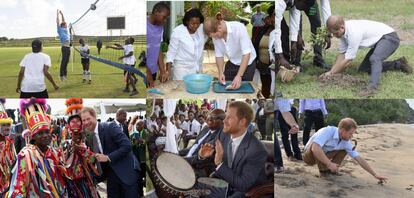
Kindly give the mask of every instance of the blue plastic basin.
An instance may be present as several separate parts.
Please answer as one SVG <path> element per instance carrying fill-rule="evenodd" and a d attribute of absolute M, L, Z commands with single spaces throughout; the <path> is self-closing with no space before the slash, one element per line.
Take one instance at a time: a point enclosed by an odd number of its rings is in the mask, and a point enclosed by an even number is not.
<path fill-rule="evenodd" d="M 213 77 L 207 74 L 190 74 L 183 77 L 183 78 L 186 89 L 187 92 L 195 94 L 200 94 L 208 92 L 210 90 L 211 82 L 213 79 Z"/>

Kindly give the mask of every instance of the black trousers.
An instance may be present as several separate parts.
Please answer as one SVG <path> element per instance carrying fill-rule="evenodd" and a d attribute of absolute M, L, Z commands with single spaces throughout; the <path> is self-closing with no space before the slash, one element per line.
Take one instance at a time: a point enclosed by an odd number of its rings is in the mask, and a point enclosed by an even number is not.
<path fill-rule="evenodd" d="M 60 77 L 67 76 L 67 66 L 69 61 L 70 55 L 70 47 L 62 46 L 61 48 L 62 58 L 60 68 Z"/>
<path fill-rule="evenodd" d="M 289 157 L 293 156 L 297 159 L 302 159 L 301 154 L 301 153 L 298 142 L 298 135 L 296 134 L 290 134 L 288 133 L 291 128 L 286 122 L 282 116 L 280 112 L 278 112 L 278 121 L 280 126 L 282 137 L 282 142 L 287 156 Z M 297 123 L 297 111 L 295 107 L 291 107 L 291 111 L 290 112 L 293 116 Z M 290 137 L 290 142 L 289 139 L 289 135 Z"/>
<path fill-rule="evenodd" d="M 317 1 L 313 1 L 315 2 L 313 6 L 309 7 L 308 9 L 304 11 L 309 20 L 312 34 L 316 34 L 317 32 L 317 28 L 321 27 L 321 23 L 320 12 L 318 6 Z M 314 56 L 313 60 L 313 64 L 314 64 L 318 66 L 323 66 L 324 62 L 325 63 L 322 56 L 322 46 L 318 45 L 314 45 L 313 48 Z M 302 20 L 301 18 L 300 29 L 300 33 L 298 34 L 302 35 Z"/>
<path fill-rule="evenodd" d="M 227 61 L 225 65 L 224 73 L 226 81 L 233 81 L 233 80 L 237 74 L 238 71 L 240 67 L 239 65 L 234 65 L 236 64 L 231 63 L 231 61 Z M 256 65 L 254 60 L 252 63 L 253 64 L 248 65 L 242 77 L 242 81 L 252 81 L 254 76 Z"/>
<path fill-rule="evenodd" d="M 114 171 L 110 168 L 108 168 L 108 172 L 107 187 L 107 193 L 109 198 L 139 198 L 138 189 L 138 184 L 136 183 L 129 185 L 124 184 L 118 177 Z"/>
<path fill-rule="evenodd" d="M 324 122 L 324 116 L 321 110 L 312 110 L 314 111 L 309 110 L 305 110 L 304 121 L 303 140 L 304 147 L 309 140 L 310 136 L 310 132 L 313 124 L 315 125 L 315 132 L 324 127 L 325 123 Z"/>
<path fill-rule="evenodd" d="M 275 159 L 274 163 L 275 167 L 283 167 L 283 160 L 281 151 L 279 142 L 277 136 L 277 128 L 278 124 L 276 124 L 279 116 L 281 116 L 280 113 L 280 111 L 276 111 L 275 113 L 274 120 L 274 145 Z"/>
<path fill-rule="evenodd" d="M 20 92 L 20 98 L 29 98 L 33 97 L 38 98 L 49 98 L 48 93 L 46 88 L 44 91 L 40 92 Z"/>

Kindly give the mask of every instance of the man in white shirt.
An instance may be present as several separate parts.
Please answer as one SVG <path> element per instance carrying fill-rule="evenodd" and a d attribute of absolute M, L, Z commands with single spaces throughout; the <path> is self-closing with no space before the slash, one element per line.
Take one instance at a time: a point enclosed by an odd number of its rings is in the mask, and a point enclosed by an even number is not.
<path fill-rule="evenodd" d="M 318 4 L 316 0 L 295 0 L 295 8 L 301 11 L 304 11 L 309 20 L 312 34 L 317 35 L 317 28 L 322 27 L 319 8 Z M 330 68 L 325 62 L 322 56 L 322 45 L 314 45 L 313 48 L 314 56 L 313 60 L 313 64 L 319 67 L 326 68 Z M 326 24 L 327 19 L 331 14 L 330 0 L 320 0 L 323 19 L 323 24 Z M 331 35 L 325 38 L 327 44 L 326 49 L 330 48 L 331 42 Z M 302 33 L 302 28 L 300 29 L 300 36 Z M 302 23 L 299 24 L 302 27 Z"/>
<path fill-rule="evenodd" d="M 346 156 L 347 154 L 358 162 L 361 167 L 381 182 L 385 182 L 388 178 L 378 175 L 360 155 L 357 151 L 354 150 L 356 146 L 352 146 L 351 139 L 357 128 L 357 123 L 351 118 L 344 118 L 339 122 L 338 127 L 329 126 L 321 129 L 313 135 L 305 147 L 303 158 L 305 163 L 309 165 L 313 165 L 317 164 L 322 177 L 332 173 L 337 173 L 340 165 Z"/>
<path fill-rule="evenodd" d="M 340 39 L 339 53 L 331 70 L 321 75 L 321 76 L 325 76 L 342 72 L 345 68 L 349 66 L 351 62 L 356 56 L 359 48 L 371 48 L 364 59 L 359 68 L 359 71 L 368 72 L 370 75 L 370 79 L 368 87 L 361 92 L 361 96 L 369 96 L 375 94 L 378 88 L 380 81 L 381 72 L 392 70 L 400 70 L 406 73 L 412 73 L 412 69 L 405 58 L 403 57 L 393 61 L 384 61 L 396 51 L 399 46 L 400 39 L 394 29 L 385 24 L 378 22 L 366 20 L 351 20 L 345 21 L 343 17 L 339 16 L 330 16 L 327 21 L 327 25 L 329 32 L 333 34 L 335 37 Z"/>
<path fill-rule="evenodd" d="M 272 62 L 276 61 L 278 66 L 282 65 L 289 68 L 290 66 L 289 60 L 293 63 L 291 64 L 300 65 L 300 55 L 298 58 L 297 52 L 298 47 L 298 43 L 303 43 L 302 39 L 298 40 L 300 19 L 301 14 L 299 10 L 296 9 L 294 2 L 294 0 L 276 0 L 275 7 L 275 31 L 271 33 L 275 35 L 272 35 L 272 39 L 269 39 L 269 44 L 270 58 Z M 287 24 L 283 17 L 284 11 L 289 11 L 289 20 L 290 26 L 287 26 Z M 273 50 L 276 54 L 276 58 L 273 54 Z M 289 40 L 291 41 L 291 45 L 289 45 Z"/>
<path fill-rule="evenodd" d="M 106 46 L 106 48 L 109 48 L 117 50 L 123 50 L 124 52 L 124 56 L 119 57 L 118 59 L 123 61 L 124 64 L 131 67 L 134 67 L 135 65 L 136 60 L 134 54 L 134 47 L 133 45 L 135 41 L 135 39 L 131 37 L 130 37 L 125 40 L 125 45 L 115 44 L 115 46 Z M 130 94 L 130 96 L 134 96 L 134 95 L 138 94 L 136 87 L 137 78 L 136 78 L 134 73 L 124 70 L 124 75 L 126 79 L 126 85 L 124 90 L 123 91 L 127 93 L 130 91 L 129 87 L 130 85 L 133 89 Z"/>
<path fill-rule="evenodd" d="M 200 131 L 200 126 L 201 126 L 199 122 L 195 119 L 193 111 L 188 113 L 187 131 L 187 132 L 183 138 L 184 142 L 184 148 L 186 148 L 190 139 L 195 139 Z"/>
<path fill-rule="evenodd" d="M 216 62 L 219 74 L 219 83 L 225 84 L 227 80 L 232 80 L 230 89 L 236 89 L 240 88 L 242 80 L 245 81 L 252 81 L 254 76 L 256 52 L 247 32 L 246 28 L 242 23 L 233 21 L 231 22 L 223 21 L 219 22 L 217 19 L 209 17 L 204 22 L 204 31 L 208 36 L 212 37 L 215 50 Z M 224 56 L 228 57 L 229 61 L 224 64 Z"/>
<path fill-rule="evenodd" d="M 20 98 L 29 98 L 33 97 L 38 98 L 49 98 L 44 78 L 45 76 L 52 84 L 55 90 L 60 89 L 54 81 L 48 70 L 51 65 L 51 61 L 50 56 L 42 52 L 42 42 L 37 39 L 32 42 L 32 53 L 26 54 L 22 61 L 20 63 L 20 70 L 17 85 L 16 92 L 20 94 Z"/>

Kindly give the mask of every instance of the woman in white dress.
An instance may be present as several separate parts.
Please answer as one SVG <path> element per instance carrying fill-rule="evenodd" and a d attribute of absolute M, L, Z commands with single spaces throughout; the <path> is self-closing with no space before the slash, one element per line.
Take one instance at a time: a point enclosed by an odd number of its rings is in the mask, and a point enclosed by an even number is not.
<path fill-rule="evenodd" d="M 173 80 L 183 80 L 183 77 L 188 74 L 198 73 L 202 71 L 203 49 L 208 36 L 204 33 L 202 23 L 204 22 L 204 18 L 200 10 L 193 8 L 186 12 L 183 19 L 183 23 L 175 28 L 174 29 L 171 36 L 167 54 L 167 60 L 166 62 L 168 74 L 170 74 Z"/>

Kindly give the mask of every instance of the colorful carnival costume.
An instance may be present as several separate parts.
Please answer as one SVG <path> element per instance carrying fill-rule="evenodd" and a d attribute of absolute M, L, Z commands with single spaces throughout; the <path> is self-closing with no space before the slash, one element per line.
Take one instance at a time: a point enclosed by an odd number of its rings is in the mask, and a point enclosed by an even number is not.
<path fill-rule="evenodd" d="M 72 138 L 66 140 L 62 145 L 66 145 L 64 150 L 65 156 L 65 163 L 68 168 L 67 170 L 69 175 L 72 179 L 68 184 L 69 197 L 95 198 L 99 197 L 94 184 L 94 176 L 99 175 L 95 163 L 97 163 L 93 152 L 88 149 L 85 143 L 85 133 L 82 128 L 81 118 L 79 115 L 80 110 L 83 108 L 82 99 L 73 98 L 66 100 L 67 109 L 66 113 L 69 115 L 68 124 L 65 128 L 68 136 Z"/>
<path fill-rule="evenodd" d="M 67 175 L 65 168 L 60 161 L 61 155 L 53 147 L 47 146 L 47 150 L 42 151 L 37 142 L 34 141 L 34 138 L 38 138 L 41 134 L 46 134 L 50 135 L 50 117 L 45 113 L 47 108 L 45 99 L 22 99 L 20 102 L 20 112 L 25 121 L 30 133 L 31 144 L 27 144 L 19 153 L 17 157 L 17 161 L 14 170 L 8 194 L 8 197 L 29 197 L 56 198 L 67 197 L 65 182 Z M 49 141 L 50 145 L 50 136 L 47 136 Z"/>
<path fill-rule="evenodd" d="M 4 197 L 2 195 L 8 191 L 11 178 L 11 174 L 10 173 L 16 160 L 16 151 L 14 145 L 14 139 L 10 138 L 9 136 L 13 120 L 9 118 L 4 107 L 5 99 L 0 99 L 0 152 L 0 197 Z"/>

